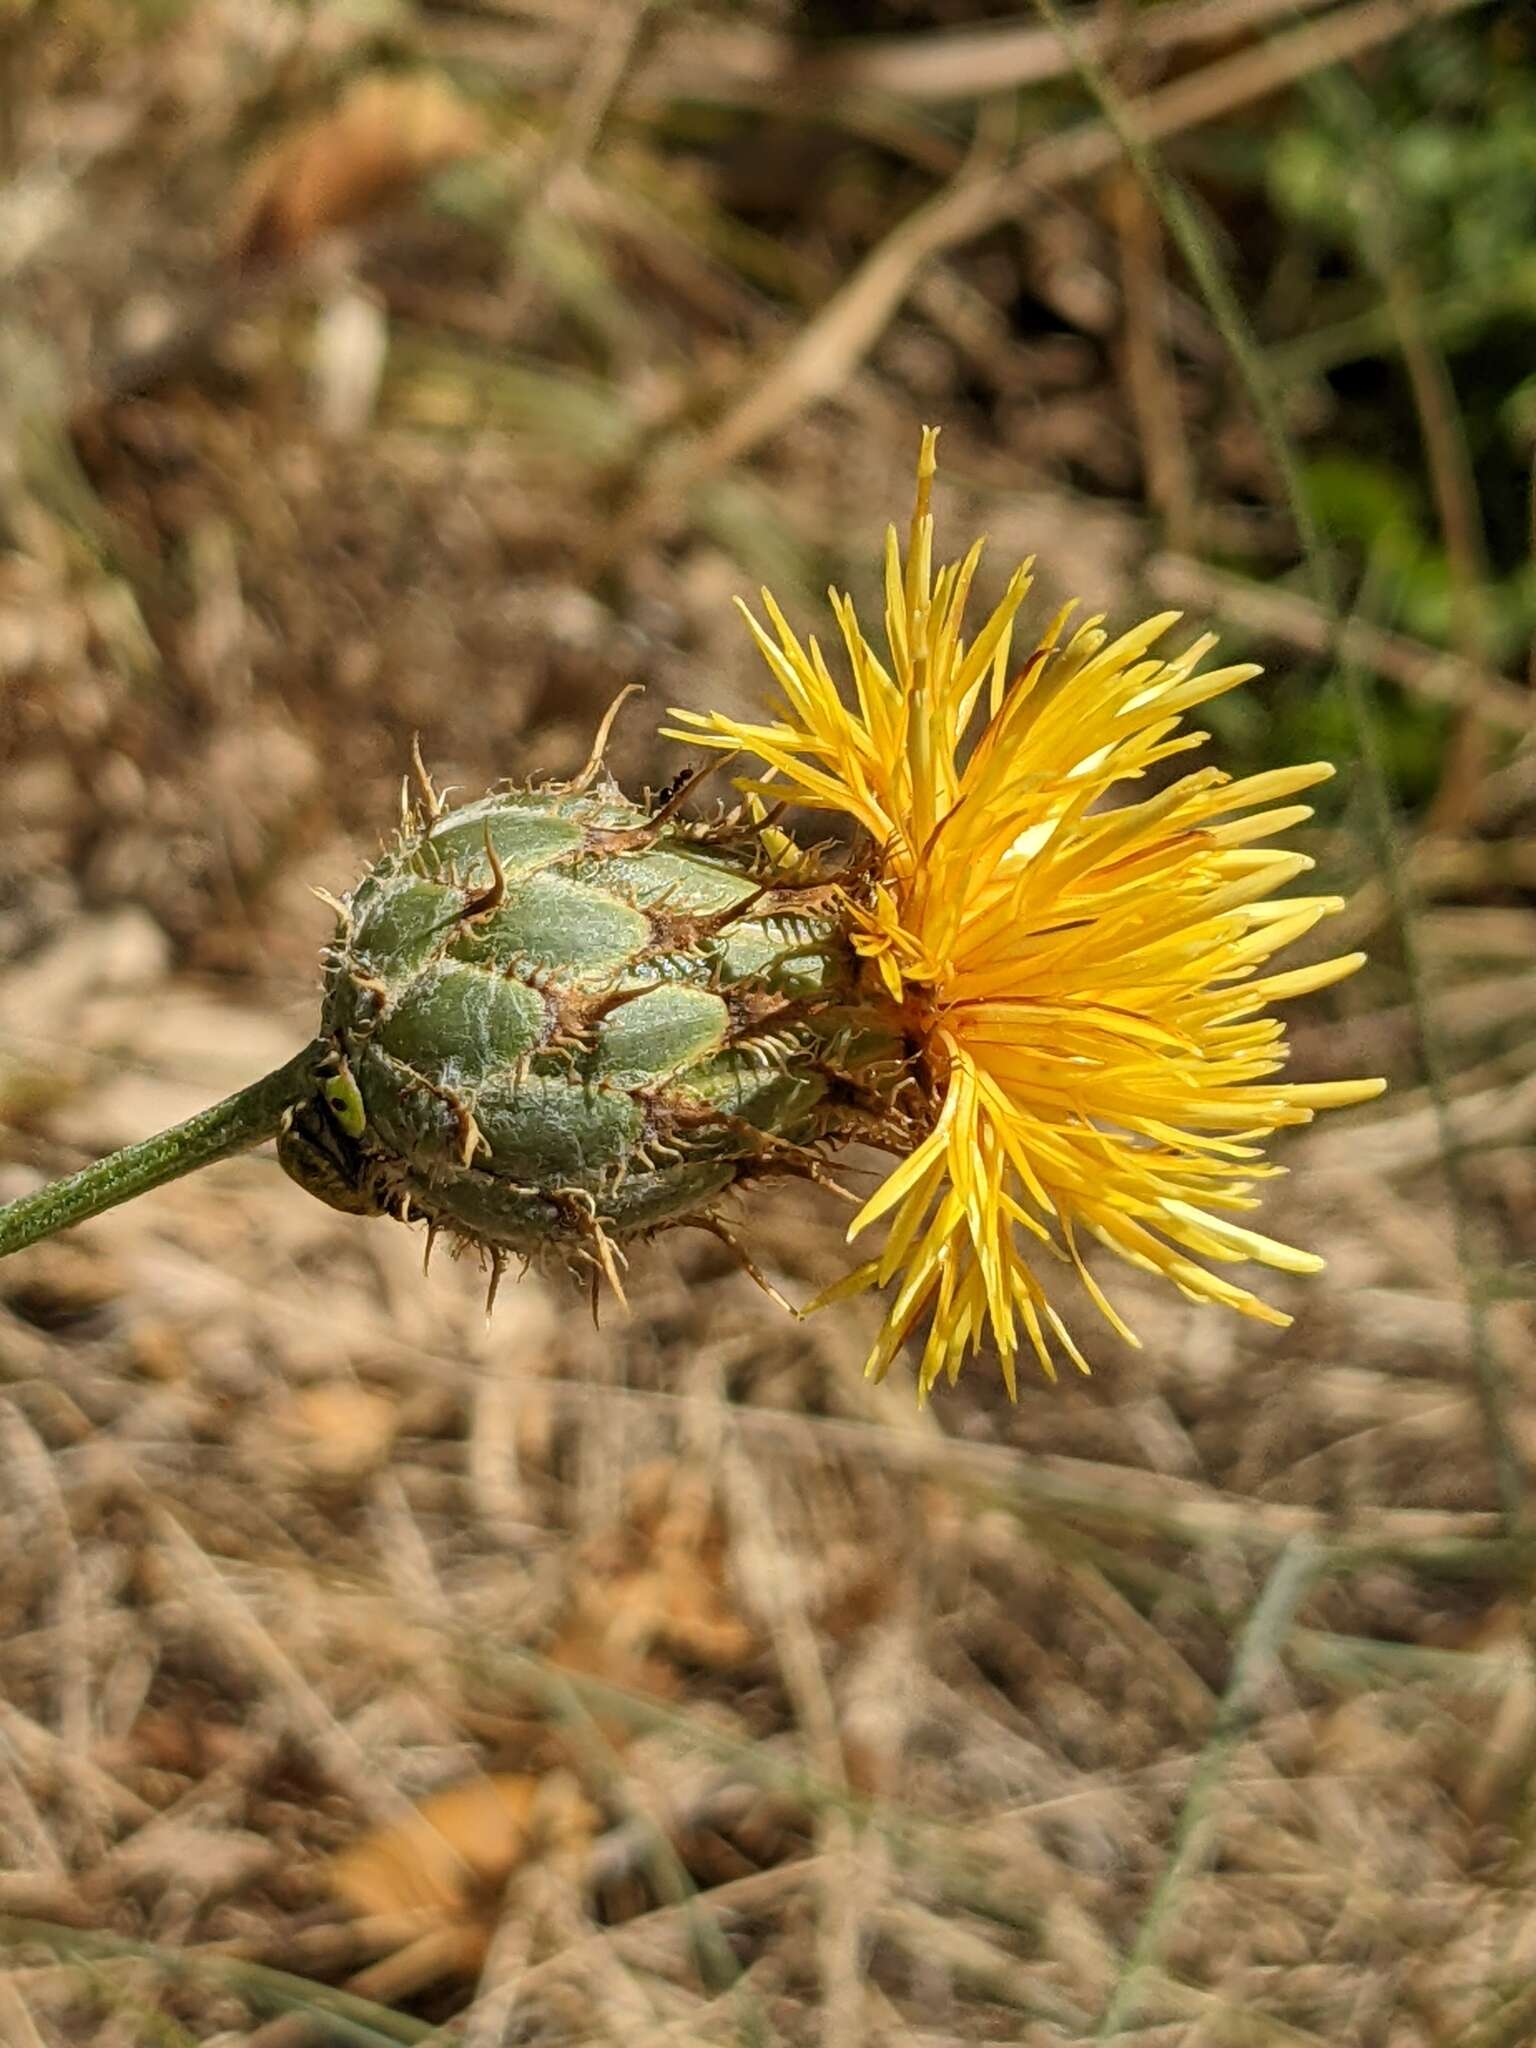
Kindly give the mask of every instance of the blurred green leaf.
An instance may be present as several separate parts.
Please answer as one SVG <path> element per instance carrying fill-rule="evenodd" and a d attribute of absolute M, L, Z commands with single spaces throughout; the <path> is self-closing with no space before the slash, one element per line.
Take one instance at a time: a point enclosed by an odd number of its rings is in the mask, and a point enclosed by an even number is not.
<path fill-rule="evenodd" d="M 1305 468 L 1305 482 L 1314 515 L 1325 534 L 1362 545 L 1376 560 L 1394 564 L 1417 560 L 1424 550 L 1423 501 L 1419 486 L 1396 468 L 1375 460 L 1336 451 L 1314 459 Z"/>

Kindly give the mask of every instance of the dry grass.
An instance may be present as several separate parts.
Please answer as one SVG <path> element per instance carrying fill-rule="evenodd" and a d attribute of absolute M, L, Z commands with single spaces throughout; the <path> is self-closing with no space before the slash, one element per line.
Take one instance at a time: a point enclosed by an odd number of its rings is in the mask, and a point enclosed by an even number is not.
<path fill-rule="evenodd" d="M 1531 2038 L 1529 1538 L 1516 1486 L 1536 1443 L 1530 793 L 1520 754 L 1475 773 L 1467 831 L 1408 850 L 1444 1100 L 1423 1084 L 1420 1016 L 1352 813 L 1317 849 L 1362 895 L 1383 964 L 1299 1033 L 1309 1073 L 1385 1065 L 1399 1085 L 1379 1112 L 1295 1141 L 1265 1227 L 1330 1254 L 1322 1282 L 1285 1283 L 1290 1331 L 1255 1330 L 1119 1279 L 1145 1351 L 1008 1405 L 980 1371 L 927 1411 L 860 1380 L 861 1311 L 789 1321 L 707 1240 L 662 1242 L 634 1268 L 632 1317 L 593 1330 L 578 1299 L 535 1277 L 504 1291 L 488 1328 L 478 1274 L 446 1262 L 421 1278 L 419 1238 L 308 1203 L 264 1155 L 226 1165 L 15 1259 L 0 1285 L 0 2041 L 33 2046 L 775 2042 L 853 2048 L 980 2042 L 1511 2048 Z M 366 11 L 207 1 L 170 15 L 74 0 L 7 29 L 0 347 L 1 1106 L 8 1190 L 157 1127 L 282 1059 L 306 1034 L 323 912 L 305 885 L 344 885 L 386 821 L 414 729 L 443 779 L 470 785 L 579 761 L 594 717 L 624 681 L 661 703 L 732 702 L 755 685 L 727 597 L 767 573 L 798 609 L 827 568 L 864 588 L 879 519 L 904 505 L 916 418 L 946 419 L 951 531 L 992 530 L 997 562 L 1050 541 L 1047 579 L 1121 608 L 1176 580 L 1271 646 L 1330 644 L 1317 607 L 1232 593 L 1204 556 L 1295 551 L 1265 456 L 1221 369 L 1221 337 L 1182 283 L 1126 347 L 1121 297 L 1169 275 L 1155 213 L 1126 201 L 1107 127 L 1017 147 L 1006 109 L 944 122 L 857 44 L 799 63 L 774 8 L 733 24 L 625 6 Z M 1398 9 L 1346 6 L 1264 43 L 1269 8 L 1230 6 L 1212 57 L 1175 0 L 1125 88 L 1207 120 L 1226 105 L 1201 65 L 1243 66 L 1252 98 L 1298 74 L 1297 36 L 1358 51 L 1406 32 Z M 1452 658 L 1363 622 L 1345 657 L 1523 731 L 1523 693 L 1465 646 Z M 837 1265 L 841 1214 L 796 1198 L 755 1208 L 754 1254 L 802 1299 Z M 1078 188 L 988 240 L 1003 195 L 1035 188 L 1051 147 Z M 950 55 L 1051 69 L 1039 29 Z M 1016 336 L 1006 306 L 1023 278 L 1059 330 Z M 631 719 L 629 775 L 670 772 Z"/>

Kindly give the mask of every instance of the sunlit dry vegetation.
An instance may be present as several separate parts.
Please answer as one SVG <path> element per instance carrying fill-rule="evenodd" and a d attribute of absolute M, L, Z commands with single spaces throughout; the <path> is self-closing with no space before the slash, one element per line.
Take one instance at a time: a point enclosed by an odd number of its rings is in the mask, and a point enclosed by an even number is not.
<path fill-rule="evenodd" d="M 661 787 L 683 756 L 652 732 L 669 705 L 751 715 L 763 681 L 730 599 L 768 580 L 793 620 L 819 624 L 829 580 L 876 618 L 880 532 L 907 512 L 919 422 L 942 425 L 945 552 L 989 532 L 982 596 L 1037 553 L 1036 624 L 1069 593 L 1122 622 L 1177 605 L 1270 679 L 1209 708 L 1223 761 L 1247 771 L 1323 754 L 1341 765 L 1302 840 L 1348 905 L 1317 949 L 1368 948 L 1370 968 L 1295 1011 L 1299 1075 L 1386 1074 L 1388 1097 L 1288 1139 L 1262 1228 L 1328 1254 L 1322 1277 L 1268 1276 L 1290 1329 L 1239 1323 L 1132 1272 L 1114 1290 L 1143 1350 L 1094 1332 L 1092 1377 L 1004 1391 L 984 1365 L 918 1409 L 908 1359 L 878 1388 L 859 1375 L 880 1313 L 870 1300 L 794 1321 L 708 1236 L 675 1234 L 633 1257 L 626 1317 L 543 1275 L 505 1285 L 489 1325 L 472 1262 L 422 1264 L 419 1235 L 323 1210 L 252 1153 L 0 1266 L 0 2040 L 7 2048 L 739 2043 L 869 2048 L 1106 2039 L 1233 2048 L 1516 2048 L 1536 2037 L 1529 1462 L 1536 1453 L 1536 791 L 1532 462 L 1536 441 L 1536 41 L 1522 9 L 1463 0 L 1117 0 L 1017 14 L 942 0 L 848 6 L 584 0 L 0 0 L 0 1198 L 171 1122 L 287 1058 L 312 1032 L 323 887 L 346 887 L 393 820 L 414 733 L 441 783 L 572 773 L 613 696 L 639 681 L 612 756 L 628 785 Z M 844 1210 L 804 1189 L 753 1204 L 751 1255 L 798 1302 L 842 1269 Z"/>

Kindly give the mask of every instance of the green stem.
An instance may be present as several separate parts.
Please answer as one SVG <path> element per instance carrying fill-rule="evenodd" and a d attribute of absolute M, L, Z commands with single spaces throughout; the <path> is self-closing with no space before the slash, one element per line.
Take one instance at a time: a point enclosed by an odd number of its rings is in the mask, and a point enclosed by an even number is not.
<path fill-rule="evenodd" d="M 74 1174 L 0 1208 L 0 1256 L 4 1256 L 215 1161 L 247 1150 L 276 1135 L 284 1113 L 313 1091 L 313 1066 L 322 1046 L 316 1040 L 275 1071 L 180 1124 L 102 1158 Z"/>

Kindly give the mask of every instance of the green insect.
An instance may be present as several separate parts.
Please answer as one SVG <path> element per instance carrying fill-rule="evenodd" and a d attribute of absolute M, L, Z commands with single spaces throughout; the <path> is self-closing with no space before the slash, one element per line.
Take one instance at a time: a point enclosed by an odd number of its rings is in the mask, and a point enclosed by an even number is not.
<path fill-rule="evenodd" d="M 321 1092 L 340 1130 L 352 1139 L 361 1137 L 367 1125 L 366 1111 L 361 1093 L 345 1061 L 341 1060 L 337 1071 L 323 1079 Z"/>
<path fill-rule="evenodd" d="M 278 1160 L 289 1176 L 329 1206 L 349 1214 L 372 1215 L 387 1213 L 377 1170 L 355 1141 L 367 1126 L 361 1094 L 344 1064 L 339 1071 L 322 1076 L 317 1094 L 297 1104 L 286 1115 L 277 1135 Z"/>

